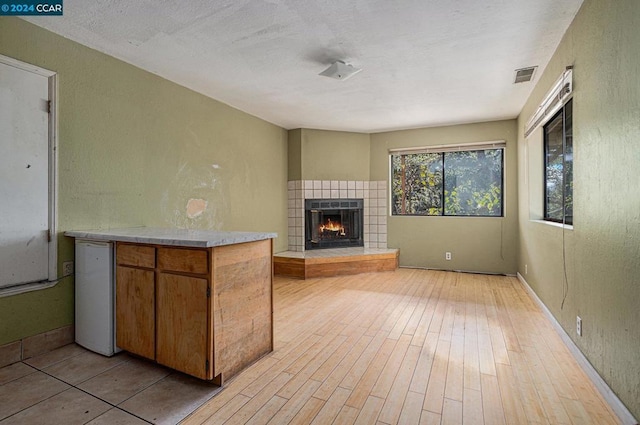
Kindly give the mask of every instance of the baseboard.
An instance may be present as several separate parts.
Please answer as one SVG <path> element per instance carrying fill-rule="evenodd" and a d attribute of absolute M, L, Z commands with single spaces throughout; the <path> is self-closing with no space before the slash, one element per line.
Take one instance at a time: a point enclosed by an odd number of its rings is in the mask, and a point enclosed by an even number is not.
<path fill-rule="evenodd" d="M 528 284 L 521 274 L 517 273 L 518 279 L 549 320 L 575 359 L 605 400 L 624 425 L 638 425 L 638 422 L 607 384 L 564 330 L 550 311 Z"/>
<path fill-rule="evenodd" d="M 68 325 L 59 328 L 25 338 L 0 346 L 0 368 L 55 349 L 74 342 L 74 325 Z"/>

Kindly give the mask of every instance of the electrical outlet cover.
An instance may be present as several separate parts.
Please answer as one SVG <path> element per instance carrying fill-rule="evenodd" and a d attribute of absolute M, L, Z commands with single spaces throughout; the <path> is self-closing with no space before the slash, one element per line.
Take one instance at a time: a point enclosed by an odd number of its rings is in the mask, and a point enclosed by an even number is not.
<path fill-rule="evenodd" d="M 74 272 L 74 265 L 73 261 L 66 261 L 68 262 L 63 262 L 63 275 L 64 277 L 72 275 Z"/>
<path fill-rule="evenodd" d="M 582 336 L 582 320 L 578 315 L 576 318 L 576 331 L 579 336 Z"/>

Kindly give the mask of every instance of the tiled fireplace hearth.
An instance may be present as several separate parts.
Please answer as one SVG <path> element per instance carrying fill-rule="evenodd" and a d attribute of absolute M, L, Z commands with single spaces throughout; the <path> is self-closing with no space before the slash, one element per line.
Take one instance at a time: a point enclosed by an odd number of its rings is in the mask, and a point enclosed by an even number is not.
<path fill-rule="evenodd" d="M 297 180 L 288 182 L 288 229 L 289 237 L 288 241 L 289 251 L 305 252 L 305 199 L 362 199 L 364 204 L 363 230 L 364 248 L 372 248 L 387 249 L 387 181 L 350 181 L 328 180 Z"/>

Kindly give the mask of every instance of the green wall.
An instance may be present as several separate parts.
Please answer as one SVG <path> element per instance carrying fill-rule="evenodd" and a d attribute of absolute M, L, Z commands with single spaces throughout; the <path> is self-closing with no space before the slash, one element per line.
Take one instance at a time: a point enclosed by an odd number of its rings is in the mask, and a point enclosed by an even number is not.
<path fill-rule="evenodd" d="M 287 178 L 287 131 L 108 56 L 58 36 L 17 18 L 0 18 L 0 54 L 58 72 L 59 82 L 59 233 L 65 230 L 147 225 L 152 226 L 277 232 L 275 251 L 287 250 L 286 182 Z M 54 288 L 8 297 L 0 298 L 0 345 L 12 341 L 73 323 L 73 281 L 66 277 Z M 59 263 L 73 259 L 73 240 L 59 234 Z M 187 216 L 186 206 L 190 199 L 204 199 L 208 204 L 203 213 L 191 218 Z M 256 214 L 256 201 L 266 213 Z"/>
<path fill-rule="evenodd" d="M 302 136 L 302 129 L 296 129 L 288 131 L 288 180 L 291 181 L 302 180 L 302 148 L 301 144 Z"/>
<path fill-rule="evenodd" d="M 388 132 L 371 134 L 371 180 L 389 180 L 389 149 L 503 140 L 508 144 L 505 153 L 505 216 L 501 218 L 442 217 L 388 216 L 388 247 L 400 249 L 400 265 L 407 266 L 511 274 L 516 272 L 517 223 L 516 144 L 517 129 L 515 120 Z M 444 258 L 447 251 L 452 253 L 452 260 L 448 261 Z"/>
<path fill-rule="evenodd" d="M 586 0 L 526 103 L 518 121 L 519 203 L 519 271 L 594 367 L 636 418 L 640 418 L 640 215 L 640 81 L 640 3 L 636 0 Z M 542 203 L 541 130 L 524 139 L 523 127 L 548 90 L 567 65 L 574 65 L 573 131 L 574 143 L 574 225 L 571 231 L 537 221 Z M 583 335 L 578 337 L 575 330 L 576 315 L 583 319 Z M 566 271 L 568 293 L 563 307 L 563 288 Z"/>
<path fill-rule="evenodd" d="M 365 133 L 360 133 L 304 129 L 290 130 L 289 141 L 289 180 L 369 180 L 370 135 Z"/>

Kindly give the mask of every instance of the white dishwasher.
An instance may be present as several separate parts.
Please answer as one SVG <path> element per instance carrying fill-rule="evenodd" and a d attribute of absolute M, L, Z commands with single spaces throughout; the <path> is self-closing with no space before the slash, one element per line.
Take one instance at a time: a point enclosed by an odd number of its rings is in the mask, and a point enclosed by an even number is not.
<path fill-rule="evenodd" d="M 119 351 L 115 344 L 115 283 L 114 260 L 114 248 L 111 242 L 76 239 L 75 244 L 75 339 L 76 343 L 90 350 L 109 357 Z"/>

